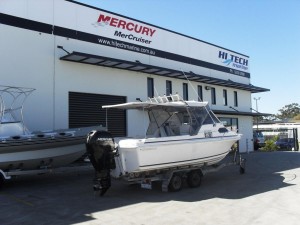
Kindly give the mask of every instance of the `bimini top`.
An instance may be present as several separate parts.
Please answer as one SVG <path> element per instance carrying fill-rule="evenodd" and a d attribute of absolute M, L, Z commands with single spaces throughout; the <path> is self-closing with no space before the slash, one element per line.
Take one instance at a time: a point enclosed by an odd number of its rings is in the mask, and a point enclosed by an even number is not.
<path fill-rule="evenodd" d="M 111 108 L 123 109 L 127 110 L 130 109 L 145 110 L 149 110 L 154 108 L 167 107 L 174 107 L 178 108 L 179 107 L 183 108 L 190 107 L 203 107 L 205 106 L 209 103 L 207 102 L 189 101 L 185 101 L 181 99 L 181 98 L 177 93 L 176 95 L 153 97 L 155 98 L 149 98 L 149 101 L 143 102 L 132 102 L 120 104 L 112 105 L 106 105 L 101 107 L 106 109 Z"/>

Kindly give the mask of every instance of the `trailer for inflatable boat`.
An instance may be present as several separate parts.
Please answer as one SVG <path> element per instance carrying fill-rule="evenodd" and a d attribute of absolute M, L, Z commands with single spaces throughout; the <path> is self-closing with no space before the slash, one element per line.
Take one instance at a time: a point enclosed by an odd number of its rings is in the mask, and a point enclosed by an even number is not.
<path fill-rule="evenodd" d="M 16 170 L 18 169 L 11 171 L 4 171 L 0 169 L 0 186 L 1 188 L 5 181 L 10 180 L 14 177 L 20 176 L 23 175 L 29 175 L 44 174 L 49 173 L 53 171 L 54 170 L 46 167 L 45 168 L 32 170 Z"/>
<path fill-rule="evenodd" d="M 75 163 L 70 164 L 62 167 L 54 168 L 45 166 L 38 169 L 26 170 L 22 170 L 18 169 L 9 171 L 4 171 L 0 169 L 0 188 L 3 186 L 6 181 L 11 180 L 20 176 L 29 175 L 40 175 L 52 173 L 58 173 L 69 172 L 73 171 L 86 169 L 88 170 L 92 169 L 92 165 L 84 160 L 83 162 Z"/>

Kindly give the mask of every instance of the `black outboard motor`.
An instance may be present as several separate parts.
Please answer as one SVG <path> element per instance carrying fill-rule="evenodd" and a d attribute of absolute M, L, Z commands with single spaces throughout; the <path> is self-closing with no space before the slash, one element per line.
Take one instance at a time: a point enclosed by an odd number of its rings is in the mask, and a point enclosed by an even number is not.
<path fill-rule="evenodd" d="M 90 132 L 87 136 L 86 144 L 86 148 L 88 156 L 95 170 L 94 187 L 94 191 L 100 191 L 100 196 L 103 196 L 108 189 L 109 189 L 111 185 L 111 181 L 110 170 L 115 168 L 115 163 L 114 159 L 115 153 L 115 149 L 114 140 L 111 134 L 105 131 L 97 131 L 95 130 Z"/>

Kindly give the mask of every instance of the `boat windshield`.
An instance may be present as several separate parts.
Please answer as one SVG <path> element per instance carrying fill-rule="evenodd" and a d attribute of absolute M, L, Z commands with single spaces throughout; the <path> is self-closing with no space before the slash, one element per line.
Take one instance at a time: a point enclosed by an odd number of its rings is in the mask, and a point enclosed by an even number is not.
<path fill-rule="evenodd" d="M 192 135 L 197 135 L 202 125 L 219 123 L 219 120 L 217 118 L 209 108 L 207 105 L 202 107 L 156 107 L 148 110 L 149 120 L 149 125 L 147 131 L 147 137 L 164 137 L 169 136 Z"/>

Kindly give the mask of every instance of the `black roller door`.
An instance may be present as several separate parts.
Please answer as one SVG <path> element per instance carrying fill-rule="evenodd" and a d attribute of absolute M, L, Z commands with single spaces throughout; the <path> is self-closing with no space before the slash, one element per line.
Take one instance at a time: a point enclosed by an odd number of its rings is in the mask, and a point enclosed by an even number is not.
<path fill-rule="evenodd" d="M 106 109 L 101 109 L 102 105 L 108 105 L 125 103 L 127 98 L 123 96 L 119 96 L 96 94 L 85 93 L 73 92 L 69 92 L 69 127 L 71 128 L 100 125 L 106 126 Z M 126 136 L 126 111 L 122 110 L 114 109 L 109 109 L 107 115 L 108 127 L 108 131 L 112 133 L 113 136 Z"/>

